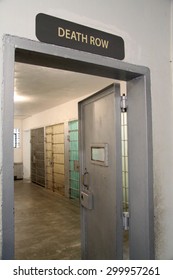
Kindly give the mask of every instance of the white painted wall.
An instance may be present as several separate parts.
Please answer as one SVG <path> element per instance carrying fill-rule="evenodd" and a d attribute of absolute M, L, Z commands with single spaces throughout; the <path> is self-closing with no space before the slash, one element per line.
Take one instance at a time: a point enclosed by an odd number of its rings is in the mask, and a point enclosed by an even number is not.
<path fill-rule="evenodd" d="M 173 104 L 172 95 L 172 72 L 170 60 L 172 38 L 170 36 L 173 25 L 171 17 L 171 0 L 108 0 L 106 1 L 94 0 L 83 1 L 79 0 L 46 0 L 38 1 L 32 0 L 28 1 L 18 0 L 0 0 L 0 17 L 1 21 L 0 30 L 0 61 L 2 61 L 2 38 L 3 34 L 9 34 L 32 39 L 37 40 L 35 36 L 35 18 L 36 14 L 41 12 L 69 20 L 108 32 L 122 36 L 125 41 L 125 61 L 136 64 L 148 66 L 151 71 L 152 106 L 153 136 L 154 168 L 154 183 L 155 205 L 156 229 L 156 257 L 159 259 L 173 259 L 173 243 L 171 242 L 173 229 L 173 221 L 169 218 L 173 216 L 173 174 L 172 170 L 173 162 L 173 141 L 172 108 Z M 2 63 L 0 65 L 0 90 L 2 91 L 3 86 Z M 2 181 L 2 176 L 0 172 L 0 199 L 1 201 Z M 2 132 L 2 116 L 0 119 L 0 135 Z M 0 152 L 0 171 L 2 166 L 2 158 Z M 2 104 L 2 99 L 0 96 L 0 107 Z M 0 136 L 0 147 L 2 145 Z"/>
<path fill-rule="evenodd" d="M 171 0 L 171 7 L 170 11 L 171 15 L 170 24 L 170 62 L 171 66 L 172 82 L 171 88 L 172 92 L 172 97 L 173 95 L 173 0 Z"/>
<path fill-rule="evenodd" d="M 74 100 L 63 104 L 52 108 L 42 112 L 38 114 L 36 114 L 28 118 L 23 120 L 23 130 L 25 130 L 42 127 L 51 125 L 76 119 L 78 118 L 78 101 L 80 101 L 82 99 L 80 98 Z M 85 97 L 81 98 L 84 99 L 84 98 Z"/>

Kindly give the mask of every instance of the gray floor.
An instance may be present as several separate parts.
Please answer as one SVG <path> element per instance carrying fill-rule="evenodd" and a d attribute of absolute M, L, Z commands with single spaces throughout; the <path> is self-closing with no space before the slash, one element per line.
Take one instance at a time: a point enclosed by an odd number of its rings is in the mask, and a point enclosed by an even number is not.
<path fill-rule="evenodd" d="M 20 181 L 15 181 L 15 260 L 30 260 L 81 260 L 80 227 L 80 214 L 79 203 L 74 203 L 73 201 L 57 195 L 50 192 L 41 187 L 26 181 L 18 180 Z M 124 254 L 124 260 L 128 259 L 129 252 L 128 251 L 128 232 L 124 232 L 124 244 L 123 248 Z"/>
<path fill-rule="evenodd" d="M 79 205 L 75 203 L 71 203 L 68 199 L 53 194 L 47 191 L 43 188 L 25 181 L 15 181 L 15 259 L 28 260 L 28 259 L 37 260 L 64 260 L 66 259 L 73 260 L 81 258 L 80 245 L 80 214 Z"/>

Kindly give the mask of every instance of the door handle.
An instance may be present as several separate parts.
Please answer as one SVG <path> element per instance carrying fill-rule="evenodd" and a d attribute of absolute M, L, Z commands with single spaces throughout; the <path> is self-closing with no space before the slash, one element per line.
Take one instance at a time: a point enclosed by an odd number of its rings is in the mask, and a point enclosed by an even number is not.
<path fill-rule="evenodd" d="M 85 167 L 85 171 L 83 175 L 82 176 L 82 182 L 83 186 L 87 188 L 88 190 L 89 188 L 89 174 L 86 168 Z"/>

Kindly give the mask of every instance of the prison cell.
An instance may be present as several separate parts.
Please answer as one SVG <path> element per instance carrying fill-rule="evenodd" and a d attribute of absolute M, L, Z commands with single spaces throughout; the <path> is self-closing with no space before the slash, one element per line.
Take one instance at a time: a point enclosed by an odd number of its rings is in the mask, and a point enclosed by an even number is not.
<path fill-rule="evenodd" d="M 78 121 L 76 120 L 74 121 L 70 121 L 69 124 L 69 139 L 68 137 L 69 143 L 69 194 L 70 198 L 77 199 L 79 198 L 79 161 L 78 142 Z"/>
<path fill-rule="evenodd" d="M 52 191 L 60 194 L 65 195 L 65 182 L 64 161 L 64 124 L 62 123 L 60 124 L 55 125 L 47 127 L 46 128 L 46 187 Z"/>

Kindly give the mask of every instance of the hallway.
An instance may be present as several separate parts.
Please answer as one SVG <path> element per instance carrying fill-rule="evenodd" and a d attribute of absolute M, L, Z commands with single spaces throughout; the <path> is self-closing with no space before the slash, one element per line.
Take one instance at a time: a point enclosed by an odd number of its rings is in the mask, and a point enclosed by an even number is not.
<path fill-rule="evenodd" d="M 19 180 L 14 182 L 15 188 L 15 259 L 28 260 L 30 259 L 35 260 L 76 260 L 81 258 L 80 247 L 80 212 L 79 205 L 63 197 L 54 194 L 41 187 L 26 181 Z"/>

